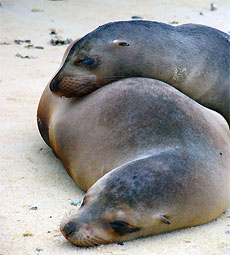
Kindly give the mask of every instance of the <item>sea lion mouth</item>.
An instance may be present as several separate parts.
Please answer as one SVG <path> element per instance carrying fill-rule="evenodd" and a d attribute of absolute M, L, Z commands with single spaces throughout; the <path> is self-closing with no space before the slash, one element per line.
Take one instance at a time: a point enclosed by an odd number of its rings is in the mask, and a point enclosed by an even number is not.
<path fill-rule="evenodd" d="M 62 96 L 64 96 L 68 98 L 74 97 L 77 96 L 83 96 L 95 91 L 96 90 L 102 86 L 96 84 L 90 83 L 84 83 L 79 85 L 78 85 L 77 89 L 73 91 L 72 91 L 69 93 L 63 93 L 62 91 Z"/>
<path fill-rule="evenodd" d="M 74 77 L 63 77 L 63 78 L 59 80 L 60 79 L 54 78 L 50 83 L 50 89 L 55 95 L 59 96 L 63 96 L 68 98 L 77 96 L 81 96 L 86 95 L 90 93 L 103 86 L 104 84 L 97 83 L 95 80 L 95 77 L 86 80 Z"/>
<path fill-rule="evenodd" d="M 96 77 L 96 75 L 92 75 L 92 77 L 78 76 L 79 77 L 65 76 L 62 78 L 54 77 L 50 83 L 49 87 L 50 87 L 51 92 L 58 96 L 63 96 L 68 98 L 80 96 L 80 97 L 88 94 L 93 92 L 98 89 L 106 85 L 121 79 L 125 79 L 129 77 L 127 76 L 120 76 L 114 75 L 116 76 L 100 77 Z"/>
<path fill-rule="evenodd" d="M 84 229 L 79 228 L 81 229 L 76 228 L 76 224 L 75 223 L 71 221 L 64 225 L 62 225 L 60 226 L 60 230 L 64 237 L 73 244 L 80 247 L 90 247 L 97 246 L 103 244 L 107 244 L 110 242 L 100 237 L 99 237 L 92 232 L 92 231 Z"/>
<path fill-rule="evenodd" d="M 104 244 L 108 244 L 109 242 L 99 237 L 95 236 L 92 234 L 85 237 L 79 236 L 78 237 L 78 238 L 72 241 L 69 239 L 67 239 L 75 245 L 81 247 L 92 247 Z"/>

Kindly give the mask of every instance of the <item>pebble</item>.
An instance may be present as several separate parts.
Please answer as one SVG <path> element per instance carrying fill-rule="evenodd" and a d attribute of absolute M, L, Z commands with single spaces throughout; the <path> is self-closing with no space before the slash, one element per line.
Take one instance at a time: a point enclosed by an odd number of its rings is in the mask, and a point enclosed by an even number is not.
<path fill-rule="evenodd" d="M 4 42 L 0 42 L 0 45 L 10 45 L 10 43 Z"/>
<path fill-rule="evenodd" d="M 55 29 L 51 29 L 50 35 L 57 35 L 57 33 Z"/>
<path fill-rule="evenodd" d="M 44 47 L 42 46 L 36 46 L 33 48 L 38 49 L 44 49 Z"/>
<path fill-rule="evenodd" d="M 22 55 L 18 53 L 14 56 L 24 59 L 34 59 L 38 58 L 34 56 L 27 56 L 29 55 L 23 56 Z"/>
<path fill-rule="evenodd" d="M 44 49 L 44 47 L 42 46 L 34 46 L 33 44 L 29 44 L 24 47 L 30 49 L 32 48 L 37 49 Z"/>
<path fill-rule="evenodd" d="M 74 40 L 68 38 L 65 40 L 60 37 L 55 36 L 55 38 L 52 38 L 50 41 L 51 45 L 56 46 L 64 45 L 69 44 Z"/>
<path fill-rule="evenodd" d="M 77 199 L 73 200 L 70 200 L 70 204 L 76 206 L 81 203 L 81 200 Z"/>
<path fill-rule="evenodd" d="M 21 45 L 22 43 L 26 43 L 30 44 L 31 42 L 31 40 L 22 40 L 18 39 L 20 40 L 14 40 L 14 43 L 17 44 Z"/>
<path fill-rule="evenodd" d="M 33 235 L 30 231 L 25 231 L 23 234 L 23 236 L 26 236 L 24 237 L 29 236 L 33 236 Z"/>
<path fill-rule="evenodd" d="M 132 16 L 131 19 L 138 20 L 144 19 L 142 17 L 138 16 Z"/>
<path fill-rule="evenodd" d="M 179 24 L 179 22 L 177 21 L 174 21 L 170 22 L 170 24 Z"/>
<path fill-rule="evenodd" d="M 34 205 L 30 207 L 29 210 L 37 210 L 38 209 L 37 205 Z"/>
<path fill-rule="evenodd" d="M 44 10 L 40 9 L 31 9 L 32 12 L 44 12 Z"/>
<path fill-rule="evenodd" d="M 210 6 L 210 10 L 213 11 L 217 10 L 217 4 L 214 2 L 212 2 Z"/>

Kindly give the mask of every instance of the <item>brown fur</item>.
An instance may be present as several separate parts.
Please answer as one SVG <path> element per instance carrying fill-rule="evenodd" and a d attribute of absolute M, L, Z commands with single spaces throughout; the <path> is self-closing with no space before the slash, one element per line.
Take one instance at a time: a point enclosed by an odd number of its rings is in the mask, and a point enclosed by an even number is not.
<path fill-rule="evenodd" d="M 61 226 L 61 230 L 66 238 L 73 243 L 82 246 L 92 246 L 98 244 L 123 241 L 190 226 L 202 224 L 215 218 L 223 212 L 229 204 L 230 184 L 230 136 L 227 123 L 219 114 L 202 106 L 165 83 L 151 79 L 139 78 L 131 78 L 112 83 L 83 98 L 61 98 L 52 94 L 47 86 L 40 101 L 38 113 L 39 125 L 47 128 L 40 128 L 43 137 L 47 137 L 46 141 L 51 147 L 62 162 L 74 180 L 83 189 L 87 191 L 84 204 L 77 214 L 65 219 Z"/>

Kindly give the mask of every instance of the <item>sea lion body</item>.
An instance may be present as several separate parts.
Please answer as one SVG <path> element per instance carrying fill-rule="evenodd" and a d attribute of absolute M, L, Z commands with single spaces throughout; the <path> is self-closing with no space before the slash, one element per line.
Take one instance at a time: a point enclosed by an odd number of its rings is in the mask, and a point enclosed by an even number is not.
<path fill-rule="evenodd" d="M 82 189 L 87 190 L 83 205 L 77 214 L 65 219 L 61 225 L 61 231 L 66 238 L 73 243 L 80 246 L 91 246 L 106 243 L 117 242 L 168 231 L 180 228 L 202 224 L 215 218 L 226 209 L 230 201 L 230 135 L 228 125 L 221 115 L 200 105 L 168 84 L 151 79 L 139 78 L 129 78 L 112 83 L 82 98 L 62 98 L 54 96 L 47 87 L 43 94 L 38 111 L 38 123 L 42 134 L 60 159 L 71 176 Z"/>
<path fill-rule="evenodd" d="M 175 87 L 183 93 L 187 95 L 201 104 L 222 114 L 230 124 L 230 36 L 216 29 L 202 25 L 188 24 L 177 26 L 173 26 L 162 23 L 139 20 L 134 21 L 124 21 L 105 24 L 72 44 L 68 50 L 61 66 L 57 73 L 50 83 L 51 90 L 58 95 L 69 97 L 74 97 L 87 94 L 113 81 L 129 77 L 143 77 L 152 78 L 163 81 Z"/>

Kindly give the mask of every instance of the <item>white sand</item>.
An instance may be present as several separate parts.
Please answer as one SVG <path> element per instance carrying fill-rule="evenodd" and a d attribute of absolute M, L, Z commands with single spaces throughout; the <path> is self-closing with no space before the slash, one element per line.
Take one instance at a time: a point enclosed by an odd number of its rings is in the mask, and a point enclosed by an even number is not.
<path fill-rule="evenodd" d="M 179 21 L 179 24 L 192 22 L 209 25 L 227 32 L 230 31 L 230 4 L 229 0 L 216 1 L 218 6 L 217 11 L 210 11 L 210 1 L 206 0 L 183 1 L 175 0 L 118 1 L 106 0 L 77 0 L 52 1 L 44 0 L 2 0 L 0 10 L 0 43 L 7 42 L 11 45 L 0 45 L 0 124 L 0 248 L 0 255 L 31 255 L 39 254 L 43 255 L 90 254 L 137 254 L 178 255 L 182 254 L 191 255 L 230 255 L 230 209 L 215 221 L 201 226 L 127 242 L 122 246 L 115 244 L 88 249 L 75 247 L 66 241 L 59 232 L 59 224 L 64 215 L 77 208 L 69 204 L 69 199 L 82 198 L 83 193 L 70 178 L 61 164 L 54 156 L 49 148 L 45 145 L 38 132 L 36 122 L 36 111 L 40 96 L 45 86 L 57 69 L 64 53 L 66 46 L 60 46 L 56 47 L 49 45 L 50 36 L 49 31 L 53 28 L 64 38 L 78 38 L 102 24 L 109 21 L 130 19 L 133 15 L 141 16 L 146 19 L 166 22 Z M 30 39 L 32 44 L 39 46 L 44 46 L 45 50 L 33 49 L 27 49 L 22 45 L 13 44 L 15 39 L 25 40 Z M 18 54 L 36 56 L 36 59 L 22 59 L 14 56 Z M 33 205 L 37 205 L 38 210 L 34 211 L 28 209 Z M 31 9 L 42 9 L 44 12 L 31 12 Z M 33 236 L 24 236 L 25 232 Z"/>

